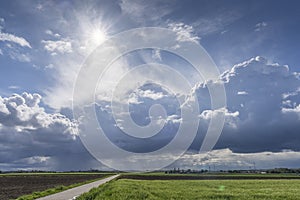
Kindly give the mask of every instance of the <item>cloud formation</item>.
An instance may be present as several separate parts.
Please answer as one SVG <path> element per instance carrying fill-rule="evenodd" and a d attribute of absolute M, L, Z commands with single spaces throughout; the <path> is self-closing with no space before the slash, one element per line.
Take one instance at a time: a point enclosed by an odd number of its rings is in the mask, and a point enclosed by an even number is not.
<path fill-rule="evenodd" d="M 219 84 L 215 82 L 198 83 L 191 91 L 191 95 L 197 95 L 201 112 L 199 113 L 200 123 L 197 137 L 189 150 L 193 154 L 187 154 L 177 162 L 177 166 L 183 167 L 216 165 L 219 169 L 247 167 L 252 166 L 255 161 L 258 167 L 283 166 L 296 166 L 300 150 L 298 145 L 300 141 L 299 133 L 300 109 L 300 84 L 299 73 L 290 72 L 288 66 L 271 63 L 261 57 L 255 57 L 237 65 L 222 74 L 219 80 L 224 83 L 227 94 L 227 107 L 217 110 L 211 110 L 207 84 Z M 97 162 L 85 151 L 81 143 L 77 138 L 78 132 L 77 123 L 71 120 L 61 113 L 48 113 L 41 105 L 41 95 L 25 93 L 21 95 L 15 94 L 9 97 L 0 97 L 0 129 L 1 147 L 0 166 L 28 167 L 37 166 L 41 168 L 51 166 L 59 168 L 62 161 L 68 158 L 69 166 L 74 163 L 74 159 L 85 159 L 89 166 L 97 166 Z M 187 123 L 181 119 L 179 106 L 176 95 L 170 93 L 159 85 L 147 82 L 129 94 L 129 102 L 130 116 L 139 126 L 144 126 L 150 123 L 149 110 L 152 104 L 161 104 L 166 110 L 165 127 L 156 135 L 146 140 L 126 136 L 122 131 L 123 121 L 112 118 L 110 102 L 102 100 L 95 105 L 99 122 L 102 128 L 108 135 L 109 139 L 121 148 L 135 152 L 146 152 L 161 148 L 173 139 L 180 123 Z M 209 154 L 204 156 L 197 153 L 211 117 L 218 112 L 225 112 L 225 125 L 221 136 L 214 150 Z M 81 167 L 87 167 L 84 163 Z"/>
<path fill-rule="evenodd" d="M 19 45 L 23 47 L 26 47 L 31 48 L 31 46 L 29 42 L 25 39 L 21 37 L 17 36 L 13 34 L 1 32 L 1 28 L 0 31 L 0 41 L 11 42 Z"/>
<path fill-rule="evenodd" d="M 16 60 L 20 62 L 30 62 L 31 60 L 30 55 L 29 57 L 28 53 L 24 53 L 23 49 L 18 47 L 30 48 L 31 49 L 32 48 L 30 44 L 25 38 L 17 36 L 14 34 L 8 33 L 3 31 L 5 25 L 5 21 L 4 18 L 0 18 L 0 42 L 4 42 L 5 46 L 4 44 L 3 49 L 0 49 L 0 55 L 5 55 L 7 54 L 11 59 Z"/>
<path fill-rule="evenodd" d="M 58 53 L 64 54 L 65 53 L 69 53 L 73 52 L 72 47 L 72 42 L 67 39 L 63 39 L 61 40 L 55 40 L 57 41 L 51 40 L 44 40 L 40 41 L 44 44 L 44 49 L 51 53 L 51 55 L 56 55 Z"/>
<path fill-rule="evenodd" d="M 200 148 L 209 123 L 212 116 L 216 115 L 220 112 L 225 113 L 225 125 L 221 136 L 214 149 L 219 150 L 229 149 L 234 154 L 245 154 L 246 158 L 250 153 L 252 157 L 259 156 L 265 152 L 274 153 L 274 157 L 284 155 L 286 151 L 295 152 L 293 155 L 298 155 L 300 138 L 299 113 L 300 96 L 299 93 L 300 84 L 299 73 L 291 72 L 288 66 L 270 62 L 262 57 L 259 56 L 233 66 L 230 70 L 224 72 L 216 82 L 210 81 L 197 83 L 186 98 L 186 103 L 196 100 L 192 97 L 196 94 L 200 107 L 200 114 L 199 112 L 200 124 L 197 136 L 190 148 L 189 151 L 197 154 Z M 181 118 L 180 107 L 177 98 L 183 95 L 178 94 L 174 95 L 165 90 L 161 86 L 150 82 L 142 84 L 136 90 L 128 91 L 129 101 L 118 103 L 122 104 L 129 103 L 129 109 L 131 118 L 137 125 L 144 126 L 148 125 L 150 121 L 149 111 L 151 106 L 159 103 L 165 110 L 166 117 L 164 126 L 159 133 L 152 137 L 144 139 L 128 137 L 122 132 L 123 128 L 126 124 L 122 118 L 123 113 L 118 113 L 116 116 L 121 118 L 113 119 L 110 103 L 112 102 L 103 100 L 96 105 L 97 114 L 100 126 L 108 136 L 110 140 L 118 146 L 128 151 L 139 152 L 147 152 L 160 149 L 173 139 L 180 123 L 188 123 L 190 122 Z M 226 90 L 227 98 L 227 107 L 216 110 L 212 110 L 210 104 L 210 96 L 208 90 L 208 84 L 219 84 L 223 82 Z M 247 163 L 240 163 L 246 166 Z M 266 162 L 263 166 L 267 166 Z"/>
<path fill-rule="evenodd" d="M 269 24 L 267 24 L 267 23 L 263 21 L 264 22 L 257 23 L 255 26 L 255 30 L 256 32 L 260 31 Z"/>
<path fill-rule="evenodd" d="M 170 23 L 169 25 L 168 23 L 168 28 L 177 33 L 177 38 L 175 39 L 179 42 L 183 42 L 188 41 L 193 42 L 198 44 L 200 39 L 195 33 L 195 32 L 192 26 L 182 23 Z"/>
<path fill-rule="evenodd" d="M 45 32 L 46 34 L 52 36 L 56 38 L 60 38 L 62 36 L 60 34 L 56 33 L 55 33 L 51 30 L 47 29 Z"/>
<path fill-rule="evenodd" d="M 296 151 L 300 151 L 299 144 L 300 140 L 299 111 L 300 96 L 299 93 L 300 83 L 299 74 L 290 72 L 288 66 L 275 63 L 271 64 L 265 59 L 261 57 L 256 57 L 242 63 L 235 65 L 232 69 L 225 72 L 221 75 L 220 80 L 224 82 L 227 98 L 226 121 L 224 129 L 216 148 L 229 148 L 236 152 L 281 151 L 285 149 L 290 149 Z M 208 120 L 207 115 L 213 113 L 210 109 L 210 97 L 208 92 L 206 83 L 200 83 L 193 91 L 197 96 L 203 112 L 200 116 L 201 120 L 207 124 Z M 205 130 L 203 125 L 200 132 Z"/>
<path fill-rule="evenodd" d="M 290 72 L 288 66 L 275 63 L 270 63 L 265 59 L 261 57 L 255 57 L 237 65 L 222 74 L 219 81 L 222 81 L 225 85 L 227 96 L 227 108 L 220 110 L 211 110 L 210 105 L 210 97 L 207 86 L 209 84 L 219 84 L 217 83 L 198 83 L 192 91 L 192 95 L 196 94 L 198 98 L 201 111 L 199 115 L 200 119 L 200 123 L 199 132 L 196 140 L 192 146 L 192 149 L 199 149 L 201 143 L 208 124 L 211 117 L 217 112 L 225 112 L 225 124 L 224 129 L 219 141 L 216 146 L 217 149 L 229 148 L 235 152 L 259 152 L 268 151 L 279 152 L 283 150 L 288 149 L 295 151 L 300 151 L 299 146 L 300 139 L 299 112 L 300 97 L 299 93 L 300 83 L 299 74 Z M 132 112 L 131 116 L 140 124 L 145 124 L 149 123 L 149 119 L 147 115 L 143 114 L 148 112 L 150 104 L 174 105 L 176 107 L 172 98 L 165 98 L 161 102 L 162 93 L 154 90 L 155 85 L 148 84 L 147 88 L 139 89 L 134 93 L 132 93 L 130 100 Z M 170 116 L 172 110 L 168 110 L 168 106 L 164 106 Z M 173 115 L 179 113 L 172 113 Z"/>
<path fill-rule="evenodd" d="M 73 138 L 77 135 L 77 128 L 75 123 L 74 123 L 64 116 L 60 114 L 49 114 L 45 112 L 44 108 L 40 107 L 39 104 L 41 99 L 40 95 L 35 93 L 31 94 L 25 92 L 21 95 L 15 94 L 9 97 L 4 98 L 0 97 L 0 123 L 5 127 L 11 127 L 16 128 L 16 131 L 20 132 L 28 130 L 46 129 L 47 131 L 54 132 L 60 132 L 67 135 Z"/>
<path fill-rule="evenodd" d="M 12 164 L 21 163 L 18 167 L 30 168 L 39 167 L 39 165 L 34 165 L 34 162 L 45 163 L 51 160 L 53 161 L 49 164 L 48 169 L 55 167 L 59 168 L 59 165 L 54 166 L 57 161 L 60 160 L 60 166 L 64 165 L 62 161 L 67 153 L 76 152 L 79 153 L 84 152 L 80 142 L 76 138 L 78 134 L 78 130 L 76 122 L 59 113 L 47 113 L 44 108 L 40 106 L 41 97 L 38 93 L 31 94 L 26 92 L 20 95 L 18 93 L 8 97 L 0 97 L 0 169 L 3 164 L 14 166 Z M 76 153 L 73 155 L 69 157 L 76 156 Z"/>
<path fill-rule="evenodd" d="M 151 1 L 139 1 L 135 0 L 131 1 L 125 0 L 121 0 L 119 4 L 120 8 L 121 8 L 122 14 L 127 15 L 133 20 L 139 23 L 145 23 L 145 19 L 152 21 L 157 21 L 169 14 L 173 11 L 172 5 L 176 2 L 164 2 L 155 0 Z"/>
<path fill-rule="evenodd" d="M 298 168 L 300 161 L 299 163 L 300 152 L 290 151 L 273 152 L 267 151 L 255 153 L 234 153 L 231 149 L 225 148 L 227 149 L 214 150 L 206 154 L 186 154 L 178 160 L 171 166 L 168 168 L 177 167 L 188 169 L 201 169 L 219 170 L 238 169 L 242 169 L 247 170 L 256 168 L 257 169 L 269 169 L 270 167 L 275 168 L 285 167 L 290 168 Z"/>

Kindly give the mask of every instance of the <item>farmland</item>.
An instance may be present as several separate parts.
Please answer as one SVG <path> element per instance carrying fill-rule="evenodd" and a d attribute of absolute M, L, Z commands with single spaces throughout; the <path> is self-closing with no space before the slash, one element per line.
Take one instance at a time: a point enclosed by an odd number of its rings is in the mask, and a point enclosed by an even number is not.
<path fill-rule="evenodd" d="M 49 193 L 57 192 L 66 189 L 71 185 L 76 186 L 81 183 L 103 178 L 109 175 L 111 175 L 107 173 L 17 173 L 11 174 L 0 175 L 0 200 L 14 199 L 18 197 L 26 194 L 30 194 L 34 192 L 43 191 L 52 188 L 57 188 L 52 190 L 48 190 L 48 194 Z"/>
<path fill-rule="evenodd" d="M 300 180 L 298 176 L 284 175 L 253 175 L 223 175 L 203 176 L 199 175 L 195 176 L 177 175 L 165 175 L 159 174 L 145 175 L 129 174 L 102 186 L 98 188 L 93 189 L 88 193 L 84 194 L 77 199 L 82 200 L 92 200 L 109 199 L 120 200 L 126 199 L 134 200 L 147 199 L 151 200 L 168 199 L 199 199 L 230 200 L 239 200 L 270 199 L 275 200 L 279 199 L 294 200 L 300 199 Z"/>
<path fill-rule="evenodd" d="M 187 199 L 244 200 L 260 199 L 264 200 L 268 199 L 277 200 L 281 199 L 294 200 L 300 199 L 300 175 L 295 173 L 283 174 L 276 174 L 238 173 L 213 173 L 191 174 L 167 174 L 160 172 L 154 173 L 124 173 L 118 178 L 97 188 L 95 188 L 79 197 L 78 200 L 93 200 L 106 199 L 121 200 L 126 199 L 134 200 L 147 199 L 151 200 L 170 199 Z M 110 173 L 80 173 L 20 173 L 0 175 L 0 200 L 14 199 L 26 194 L 32 194 L 20 199 L 27 200 L 57 192 L 105 177 L 111 175 Z"/>

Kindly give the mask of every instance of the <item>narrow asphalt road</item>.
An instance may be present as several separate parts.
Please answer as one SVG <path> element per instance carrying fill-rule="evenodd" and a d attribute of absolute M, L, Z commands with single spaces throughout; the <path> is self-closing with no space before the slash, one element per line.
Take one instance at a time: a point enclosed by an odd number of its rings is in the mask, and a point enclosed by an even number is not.
<path fill-rule="evenodd" d="M 44 197 L 36 199 L 38 200 L 72 200 L 79 196 L 83 193 L 87 192 L 91 189 L 103 184 L 114 179 L 120 175 L 118 174 L 119 175 L 114 175 L 107 178 L 103 179 L 87 184 L 70 189 L 64 191 Z"/>

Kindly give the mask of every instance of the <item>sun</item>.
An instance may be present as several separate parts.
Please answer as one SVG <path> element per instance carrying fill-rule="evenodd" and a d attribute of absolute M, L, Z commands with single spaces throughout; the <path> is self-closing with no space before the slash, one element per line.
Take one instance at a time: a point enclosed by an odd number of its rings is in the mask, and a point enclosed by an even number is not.
<path fill-rule="evenodd" d="M 104 30 L 99 29 L 101 28 L 97 28 L 91 31 L 91 33 L 90 38 L 91 42 L 97 45 L 98 45 L 105 41 L 107 37 L 107 36 Z"/>
<path fill-rule="evenodd" d="M 88 16 L 84 14 L 79 13 L 78 16 L 79 21 L 78 25 L 78 29 L 75 34 L 78 38 L 77 40 L 79 45 L 80 45 L 80 50 L 84 53 L 89 53 L 96 48 L 106 40 L 109 38 L 109 34 L 110 26 L 105 22 L 101 16 Z"/>

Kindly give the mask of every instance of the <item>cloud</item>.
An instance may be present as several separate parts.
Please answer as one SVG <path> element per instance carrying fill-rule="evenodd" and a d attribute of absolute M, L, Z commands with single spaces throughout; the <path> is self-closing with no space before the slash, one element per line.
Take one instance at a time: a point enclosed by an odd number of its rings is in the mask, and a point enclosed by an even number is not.
<path fill-rule="evenodd" d="M 149 1 L 141 0 L 143 1 L 135 0 L 121 0 L 119 4 L 122 12 L 122 14 L 127 15 L 133 20 L 139 23 L 145 23 L 147 19 L 147 21 L 158 21 L 172 12 L 173 8 L 172 10 L 173 4 L 176 2 L 164 2 L 157 0 Z"/>
<path fill-rule="evenodd" d="M 36 9 L 40 11 L 44 10 L 44 8 L 42 4 L 37 4 L 36 7 Z"/>
<path fill-rule="evenodd" d="M 265 169 L 285 167 L 291 168 L 298 168 L 300 163 L 299 159 L 300 155 L 300 152 L 291 151 L 285 150 L 278 152 L 273 152 L 267 151 L 255 153 L 234 153 L 231 149 L 226 148 L 226 149 L 213 150 L 207 154 L 186 154 L 172 165 L 170 168 L 175 167 L 195 169 L 199 170 L 200 169 L 222 170 L 235 169 L 242 169 L 247 170 L 256 168 L 257 169 Z"/>
<path fill-rule="evenodd" d="M 300 121 L 300 104 L 298 104 L 298 105 L 292 108 L 284 108 L 283 106 L 282 110 L 283 114 L 289 115 L 293 116 L 291 115 L 297 115 Z"/>
<path fill-rule="evenodd" d="M 2 30 L 5 24 L 5 19 L 0 17 L 0 32 Z"/>
<path fill-rule="evenodd" d="M 16 60 L 20 62 L 30 62 L 31 60 L 31 59 L 27 53 L 23 53 L 19 52 L 19 50 L 11 48 L 9 52 L 8 53 L 11 59 Z"/>
<path fill-rule="evenodd" d="M 11 42 L 19 45 L 23 47 L 26 47 L 31 48 L 31 46 L 29 42 L 25 39 L 21 37 L 16 36 L 12 34 L 1 32 L 1 29 L 0 31 L 0 41 L 2 41 Z"/>
<path fill-rule="evenodd" d="M 44 43 L 44 49 L 53 54 L 51 55 L 56 55 L 58 53 L 64 54 L 65 53 L 71 53 L 73 52 L 72 45 L 71 41 L 67 39 L 62 39 L 64 40 L 55 40 L 57 41 L 49 40 L 43 40 L 41 41 L 43 45 Z"/>
<path fill-rule="evenodd" d="M 171 115 L 167 117 L 166 120 L 168 122 L 170 122 L 174 124 L 181 123 L 182 122 L 182 118 L 179 117 L 181 116 L 175 115 Z"/>
<path fill-rule="evenodd" d="M 61 35 L 57 33 L 53 33 L 53 31 L 52 31 L 48 29 L 48 30 L 45 31 L 46 34 L 52 36 L 56 38 L 60 38 L 61 36 Z"/>
<path fill-rule="evenodd" d="M 225 108 L 220 108 L 222 109 L 212 110 L 204 110 L 199 116 L 202 122 L 206 122 L 207 123 L 209 122 L 211 118 L 215 117 L 220 113 L 224 113 L 225 115 L 225 125 L 228 129 L 228 127 L 235 129 L 233 128 L 237 128 L 237 124 L 239 121 L 239 117 L 238 119 L 239 113 L 239 111 L 231 112 L 229 111 Z"/>
<path fill-rule="evenodd" d="M 245 91 L 238 91 L 238 93 L 236 94 L 241 95 L 245 95 L 249 94 Z"/>
<path fill-rule="evenodd" d="M 21 159 L 16 162 L 21 163 L 28 165 L 34 165 L 44 163 L 50 160 L 52 158 L 48 156 L 31 156 L 33 157 L 29 157 Z"/>
<path fill-rule="evenodd" d="M 243 16 L 242 11 L 235 10 L 229 9 L 226 10 L 214 7 L 215 12 L 213 12 L 207 13 L 205 17 L 204 16 L 200 18 L 199 18 L 192 23 L 192 25 L 197 32 L 200 36 L 205 36 L 211 34 L 211 33 L 220 32 L 220 34 L 224 34 L 229 31 L 227 28 L 227 26 L 233 23 L 239 19 Z M 204 11 L 202 12 L 207 12 L 205 11 Z"/>
<path fill-rule="evenodd" d="M 196 94 L 200 107 L 200 111 L 199 115 L 200 121 L 197 136 L 190 148 L 189 151 L 198 153 L 211 118 L 221 112 L 225 114 L 225 125 L 221 136 L 215 147 L 215 150 L 229 149 L 235 155 L 261 155 L 258 153 L 270 152 L 277 156 L 282 152 L 288 150 L 296 153 L 292 155 L 298 155 L 300 138 L 298 133 L 300 132 L 299 121 L 299 111 L 300 97 L 299 93 L 300 83 L 299 74 L 290 72 L 288 66 L 282 65 L 275 63 L 269 63 L 268 60 L 258 56 L 233 66 L 230 70 L 224 72 L 216 82 L 210 81 L 197 83 L 191 91 L 191 94 L 184 97 L 188 103 L 196 98 L 188 98 Z M 104 132 L 107 133 L 110 140 L 120 147 L 128 151 L 139 152 L 147 152 L 157 150 L 170 142 L 174 137 L 178 129 L 179 123 L 192 123 L 187 119 L 182 119 L 180 107 L 177 97 L 181 95 L 169 94 L 169 91 L 165 90 L 161 86 L 154 83 L 147 82 L 140 85 L 138 89 L 127 93 L 130 98 L 129 102 L 119 101 L 117 105 L 121 107 L 129 103 L 130 116 L 135 123 L 140 126 L 147 126 L 151 121 L 151 117 L 149 111 L 152 105 L 160 104 L 165 110 L 165 114 L 159 113 L 165 122 L 163 129 L 153 137 L 145 139 L 134 138 L 126 136 L 123 131 L 127 122 L 122 117 L 125 113 L 117 113 L 116 119 L 113 118 L 110 101 L 101 99 L 97 103 L 96 110 L 99 123 Z M 214 85 L 223 82 L 227 93 L 227 107 L 216 110 L 212 110 L 210 104 L 210 96 L 208 92 L 208 84 Z M 168 153 L 172 156 L 172 149 Z M 111 155 L 112 159 L 118 155 Z M 248 163 L 241 163 L 243 167 Z M 264 163 L 266 167 L 268 163 Z"/>
<path fill-rule="evenodd" d="M 73 137 L 73 138 L 77 135 L 76 124 L 72 122 L 64 116 L 59 114 L 49 114 L 45 112 L 44 108 L 40 107 L 39 104 L 41 100 L 41 96 L 38 94 L 30 94 L 25 92 L 21 95 L 15 94 L 9 97 L 3 98 L 0 99 L 2 107 L 1 110 L 4 111 L 0 113 L 0 123 L 5 126 L 10 127 L 17 127 L 17 129 L 22 131 L 27 129 L 27 128 L 35 130 L 41 128 L 49 129 L 53 129 L 54 132 L 62 128 L 62 132 Z"/>
<path fill-rule="evenodd" d="M 48 69 L 53 69 L 54 67 L 55 66 L 51 63 L 47 65 L 43 68 Z"/>
<path fill-rule="evenodd" d="M 269 24 L 265 23 L 267 22 L 259 22 L 261 23 L 257 23 L 255 26 L 255 30 L 256 32 L 260 31 Z"/>
<path fill-rule="evenodd" d="M 227 98 L 227 107 L 225 111 L 226 121 L 223 132 L 215 148 L 229 148 L 235 152 L 281 151 L 284 149 L 290 149 L 294 151 L 300 151 L 299 145 L 300 139 L 299 134 L 300 130 L 299 123 L 299 112 L 300 97 L 299 93 L 300 83 L 299 74 L 290 72 L 288 66 L 275 63 L 270 63 L 265 59 L 261 57 L 256 57 L 242 63 L 235 65 L 232 69 L 225 72 L 221 75 L 220 80 L 224 82 Z M 200 132 L 204 132 L 209 120 L 210 116 L 214 111 L 210 110 L 210 98 L 206 82 L 197 85 L 194 91 L 198 98 L 202 111 L 201 118 L 203 123 L 200 127 Z"/>
<path fill-rule="evenodd" d="M 5 20 L 2 18 L 0 18 L 0 41 L 6 42 L 5 43 L 5 48 L 1 49 L 0 50 L 0 55 L 4 55 L 6 54 L 12 59 L 22 62 L 30 62 L 31 60 L 29 55 L 27 54 L 29 53 L 22 53 L 21 49 L 16 46 L 18 46 L 30 48 L 32 48 L 30 44 L 25 38 L 17 36 L 13 34 L 3 32 L 2 30 L 5 24 Z M 12 45 L 11 43 L 15 44 L 16 45 Z"/>
<path fill-rule="evenodd" d="M 138 89 L 137 90 L 130 94 L 128 102 L 131 103 L 135 104 L 139 104 L 143 102 L 139 99 L 149 98 L 147 99 L 157 100 L 162 98 L 166 96 L 161 92 L 157 92 L 153 90 L 147 89 L 148 90 Z"/>
<path fill-rule="evenodd" d="M 153 50 L 152 54 L 152 58 L 159 61 L 162 61 L 161 54 L 159 49 L 154 49 L 156 50 Z"/>
<path fill-rule="evenodd" d="M 13 90 L 18 89 L 20 89 L 20 86 L 14 85 L 9 86 L 8 88 Z"/>
<path fill-rule="evenodd" d="M 71 166 L 66 166 L 73 162 L 73 168 L 76 168 L 74 163 L 78 162 L 78 156 L 85 160 L 91 158 L 85 150 L 77 137 L 78 133 L 77 123 L 71 120 L 65 116 L 59 113 L 50 113 L 46 112 L 45 108 L 41 107 L 41 96 L 38 94 L 23 93 L 22 95 L 14 94 L 8 97 L 0 97 L 0 167 L 5 164 L 2 169 L 25 169 L 32 168 L 34 169 L 42 167 L 46 169 L 68 169 L 72 168 Z M 68 159 L 70 163 L 64 164 L 64 159 Z M 85 168 L 80 163 L 80 167 Z M 90 167 L 90 165 L 85 166 Z"/>
<path fill-rule="evenodd" d="M 112 113 L 111 101 L 98 100 L 96 106 L 96 113 L 99 120 L 99 123 L 105 133 L 109 133 L 108 136 L 110 140 L 116 144 L 116 145 L 129 151 L 138 152 L 145 152 L 160 148 L 169 143 L 176 133 L 179 125 L 182 120 L 180 116 L 179 102 L 174 94 L 171 94 L 161 86 L 154 83 L 147 82 L 140 86 L 137 90 L 131 91 L 135 98 L 129 94 L 129 99 L 135 99 L 128 102 L 116 102 L 118 107 L 124 107 L 124 104 L 129 104 L 129 114 L 135 124 L 139 126 L 147 126 L 151 122 L 159 124 L 163 122 L 165 125 L 159 132 L 152 137 L 144 139 L 129 136 L 123 132 L 125 127 L 130 132 L 133 130 L 130 121 L 124 120 L 124 113 L 116 112 L 116 118 L 113 118 Z M 164 112 L 159 108 L 154 106 L 158 104 L 165 108 Z M 111 159 L 113 160 L 119 155 L 111 155 Z M 150 107 L 151 109 L 151 116 L 149 113 Z"/>
<path fill-rule="evenodd" d="M 196 94 L 198 98 L 201 110 L 200 116 L 200 125 L 197 138 L 190 148 L 191 153 L 197 151 L 203 135 L 212 116 L 220 112 L 225 112 L 225 124 L 223 132 L 214 150 L 203 158 L 203 154 L 185 155 L 177 164 L 184 167 L 193 166 L 198 166 L 216 165 L 218 169 L 225 168 L 248 168 L 256 161 L 257 167 L 290 166 L 296 165 L 300 142 L 299 133 L 300 94 L 299 90 L 300 86 L 299 74 L 290 72 L 288 66 L 271 63 L 261 57 L 255 57 L 237 65 L 222 74 L 219 81 L 224 82 L 227 93 L 227 107 L 217 110 L 211 110 L 207 84 L 218 84 L 213 82 L 196 84 L 191 93 Z M 81 159 L 85 156 L 90 157 L 77 139 L 78 131 L 76 123 L 60 113 L 48 113 L 40 106 L 41 98 L 39 94 L 24 93 L 20 95 L 16 94 L 9 97 L 0 97 L 0 140 L 3 147 L 3 152 L 0 157 L 3 163 L 9 163 L 13 166 L 36 166 L 45 167 L 46 165 L 53 166 L 53 162 L 57 164 L 69 157 Z M 165 126 L 158 134 L 148 140 L 140 140 L 126 137 L 122 131 L 123 121 L 112 119 L 110 101 L 102 100 L 96 104 L 97 115 L 101 126 L 105 132 L 109 132 L 110 139 L 120 147 L 135 152 L 146 152 L 160 148 L 167 144 L 173 138 L 180 123 L 187 123 L 181 119 L 179 104 L 176 99 L 176 95 L 170 94 L 159 85 L 147 82 L 142 85 L 137 89 L 131 92 L 134 102 L 129 102 L 130 114 L 134 122 L 142 126 L 148 125 L 150 121 L 149 110 L 152 104 L 161 104 L 166 110 Z M 87 162 L 91 162 L 96 166 L 89 157 Z M 73 153 L 81 155 L 76 157 Z M 70 146 L 76 149 L 71 150 Z"/>
<path fill-rule="evenodd" d="M 182 23 L 170 23 L 169 25 L 168 23 L 168 28 L 176 32 L 177 34 L 177 38 L 175 39 L 179 42 L 181 42 L 190 41 L 198 44 L 200 39 L 195 33 L 193 27 L 189 25 Z"/>

